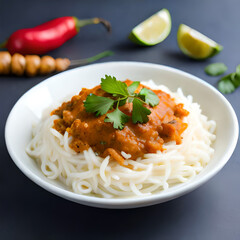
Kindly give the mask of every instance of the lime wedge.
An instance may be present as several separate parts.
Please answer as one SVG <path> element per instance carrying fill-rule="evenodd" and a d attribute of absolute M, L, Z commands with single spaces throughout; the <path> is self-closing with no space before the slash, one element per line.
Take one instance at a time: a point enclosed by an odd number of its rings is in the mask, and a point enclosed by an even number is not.
<path fill-rule="evenodd" d="M 163 9 L 158 12 L 138 25 L 134 28 L 133 29 L 129 36 L 129 39 L 133 42 L 140 45 L 148 46 L 152 46 L 157 44 L 163 41 L 169 34 L 171 30 L 171 17 L 169 12 L 167 9 Z"/>
<path fill-rule="evenodd" d="M 183 24 L 180 24 L 177 35 L 177 39 L 179 47 L 184 54 L 192 58 L 202 60 L 200 59 L 205 59 L 213 56 L 220 52 L 223 48 L 222 46 L 217 43 L 206 36 L 195 30 Z"/>

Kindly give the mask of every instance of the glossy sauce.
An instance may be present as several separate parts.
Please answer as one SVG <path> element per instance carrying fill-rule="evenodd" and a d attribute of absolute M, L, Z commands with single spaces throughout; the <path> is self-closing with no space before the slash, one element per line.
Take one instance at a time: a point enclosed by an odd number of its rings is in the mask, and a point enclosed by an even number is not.
<path fill-rule="evenodd" d="M 173 98 L 168 94 L 160 90 L 152 90 L 160 99 L 159 104 L 153 108 L 147 105 L 145 107 L 149 108 L 151 111 L 148 122 L 144 124 L 133 124 L 131 119 L 127 122 L 122 130 L 113 129 L 113 124 L 108 122 L 103 122 L 107 114 L 97 117 L 96 118 L 95 114 L 86 112 L 84 105 L 84 101 L 89 94 L 92 93 L 99 96 L 109 97 L 110 95 L 103 91 L 99 86 L 97 86 L 92 89 L 83 88 L 79 94 L 72 97 L 71 101 L 62 103 L 62 106 L 54 110 L 51 114 L 53 115 L 57 115 L 61 118 L 54 121 L 54 128 L 62 134 L 66 131 L 71 135 L 73 139 L 70 146 L 73 150 L 79 153 L 89 149 L 90 147 L 99 155 L 103 157 L 110 155 L 112 159 L 117 160 L 119 164 L 124 165 L 124 159 L 121 154 L 121 150 L 131 155 L 131 159 L 136 159 L 143 156 L 146 153 L 155 153 L 159 150 L 163 150 L 162 144 L 166 142 L 173 141 L 177 144 L 181 144 L 181 134 L 187 127 L 187 123 L 183 123 L 182 119 L 190 113 L 183 108 L 183 104 L 176 104 Z M 132 111 L 132 103 L 127 103 L 120 108 L 121 111 L 130 116 Z M 125 83 L 129 85 L 133 82 L 126 79 Z M 139 92 L 144 85 L 140 85 L 136 92 Z"/>

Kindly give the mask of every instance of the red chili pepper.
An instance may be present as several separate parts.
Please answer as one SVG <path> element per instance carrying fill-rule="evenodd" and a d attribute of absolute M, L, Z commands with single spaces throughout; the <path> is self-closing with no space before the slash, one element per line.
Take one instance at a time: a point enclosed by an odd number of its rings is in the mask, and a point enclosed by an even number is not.
<path fill-rule="evenodd" d="M 107 29 L 109 31 L 111 30 L 111 26 L 109 22 L 103 19 L 99 18 L 80 20 L 75 17 L 66 16 L 68 17 L 61 17 L 42 24 L 33 28 L 29 28 L 18 30 L 11 35 L 8 40 L 1 45 L 0 46 L 8 49 L 11 54 L 18 53 L 25 55 L 26 54 L 44 54 L 50 51 L 59 47 L 68 40 L 75 36 L 79 31 L 81 27 L 91 24 L 95 24 L 102 23 Z"/>

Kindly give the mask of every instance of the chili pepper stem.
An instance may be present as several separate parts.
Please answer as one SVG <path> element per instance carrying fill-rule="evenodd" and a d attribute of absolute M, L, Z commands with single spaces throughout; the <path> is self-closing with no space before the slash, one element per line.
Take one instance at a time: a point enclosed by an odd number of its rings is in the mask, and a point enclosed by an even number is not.
<path fill-rule="evenodd" d="M 79 29 L 87 25 L 94 24 L 99 24 L 99 23 L 103 24 L 105 28 L 106 28 L 108 32 L 111 32 L 111 26 L 109 22 L 104 19 L 100 18 L 85 19 L 81 20 L 76 17 L 73 17 L 76 23 L 76 25 L 77 31 L 81 30 Z"/>
<path fill-rule="evenodd" d="M 94 62 L 102 58 L 113 55 L 114 53 L 111 51 L 105 51 L 103 52 L 98 54 L 92 57 L 78 60 L 71 60 L 71 62 L 70 67 L 79 66 L 90 63 Z"/>
<path fill-rule="evenodd" d="M 5 48 L 6 46 L 7 41 L 3 41 L 5 42 L 0 43 L 0 48 Z"/>

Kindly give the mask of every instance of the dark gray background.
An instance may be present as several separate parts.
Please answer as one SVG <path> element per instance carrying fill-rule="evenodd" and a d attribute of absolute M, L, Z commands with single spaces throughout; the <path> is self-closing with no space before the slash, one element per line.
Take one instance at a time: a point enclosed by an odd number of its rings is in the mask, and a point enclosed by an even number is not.
<path fill-rule="evenodd" d="M 7 117 L 12 107 L 22 94 L 39 82 L 43 81 L 46 77 L 27 78 L 6 77 L 0 77 L 0 101 L 1 105 L 0 130 L 0 239 L 108 239 L 219 239 L 240 239 L 240 182 L 239 143 L 229 162 L 219 174 L 203 186 L 189 194 L 172 201 L 150 207 L 128 210 L 110 210 L 98 209 L 79 205 L 57 197 L 41 188 L 26 178 L 14 164 L 8 154 L 4 139 L 4 128 Z M 193 74 L 216 86 L 218 78 L 209 77 L 204 74 L 204 67 L 211 62 L 226 62 L 231 73 L 240 62 L 240 49 L 240 0 L 234 0 L 147 0 L 104 0 L 74 0 L 43 0 L 39 1 L 31 0 L 22 1 L 18 0 L 0 0 L 0 41 L 4 40 L 14 31 L 20 28 L 31 27 L 56 17 L 71 15 L 83 18 L 98 16 L 108 19 L 112 24 L 113 30 L 110 36 L 102 26 L 90 26 L 83 29 L 79 35 L 60 48 L 49 54 L 55 57 L 68 57 L 72 59 L 87 57 L 108 49 L 115 51 L 115 55 L 101 61 L 123 60 L 151 62 L 175 67 Z M 156 46 L 147 48 L 141 47 L 136 47 L 127 40 L 127 35 L 134 26 L 163 7 L 168 8 L 172 16 L 172 31 L 168 38 L 162 43 Z M 176 32 L 180 23 L 184 23 L 193 27 L 222 44 L 225 48 L 219 55 L 209 60 L 200 62 L 188 59 L 179 52 L 176 41 Z M 226 96 L 240 117 L 239 103 L 240 99 L 240 88 L 237 91 Z"/>

